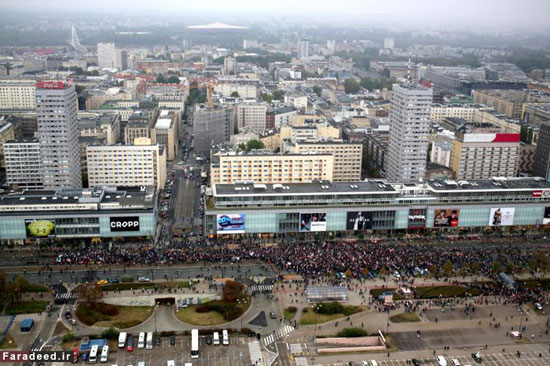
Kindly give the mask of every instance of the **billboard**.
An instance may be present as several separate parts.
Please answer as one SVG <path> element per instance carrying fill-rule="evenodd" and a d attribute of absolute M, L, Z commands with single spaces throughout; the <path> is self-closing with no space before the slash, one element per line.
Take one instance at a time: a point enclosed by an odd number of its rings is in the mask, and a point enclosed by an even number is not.
<path fill-rule="evenodd" d="M 55 237 L 55 220 L 48 220 L 26 219 L 25 221 L 26 231 L 27 237 L 32 238 L 42 238 Z"/>
<path fill-rule="evenodd" d="M 300 213 L 300 225 L 299 232 L 313 232 L 326 231 L 326 213 Z"/>
<path fill-rule="evenodd" d="M 133 216 L 131 217 L 110 217 L 110 231 L 113 232 L 140 231 L 140 223 L 139 216 Z"/>
<path fill-rule="evenodd" d="M 245 232 L 245 214 L 218 214 L 217 217 L 217 234 L 240 234 Z"/>
<path fill-rule="evenodd" d="M 513 225 L 515 210 L 515 208 L 492 208 L 490 213 L 489 222 L 489 226 L 508 226 Z"/>
<path fill-rule="evenodd" d="M 550 224 L 550 207 L 546 207 L 544 212 L 543 223 L 545 225 Z"/>
<path fill-rule="evenodd" d="M 351 230 L 355 231 L 368 230 L 372 229 L 372 224 L 373 212 L 347 212 L 346 230 Z"/>
<path fill-rule="evenodd" d="M 436 209 L 434 219 L 434 227 L 458 227 L 459 219 L 460 209 Z"/>

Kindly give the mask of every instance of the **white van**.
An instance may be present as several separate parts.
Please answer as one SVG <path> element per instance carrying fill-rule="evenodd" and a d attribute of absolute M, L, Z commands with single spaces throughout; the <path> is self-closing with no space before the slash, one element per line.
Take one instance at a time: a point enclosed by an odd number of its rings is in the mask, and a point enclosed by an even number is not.
<path fill-rule="evenodd" d="M 220 339 L 219 334 L 218 332 L 214 332 L 213 335 L 213 345 L 220 345 Z"/>
<path fill-rule="evenodd" d="M 143 349 L 145 346 L 145 332 L 140 332 L 139 335 L 137 348 L 139 349 Z"/>
<path fill-rule="evenodd" d="M 371 366 L 378 366 L 378 364 L 376 360 L 371 360 L 370 363 Z"/>
<path fill-rule="evenodd" d="M 443 357 L 445 356 L 438 356 L 437 355 L 436 360 L 439 366 L 447 366 L 447 362 L 445 358 Z"/>
<path fill-rule="evenodd" d="M 104 345 L 102 349 L 100 360 L 101 363 L 106 363 L 108 360 L 109 347 L 108 345 Z"/>
<path fill-rule="evenodd" d="M 98 345 L 93 345 L 91 348 L 91 350 L 89 356 L 89 362 L 92 363 L 96 363 L 97 361 Z"/>
<path fill-rule="evenodd" d="M 185 363 L 184 366 L 192 366 L 192 363 Z"/>
<path fill-rule="evenodd" d="M 167 360 L 167 366 L 175 366 L 175 361 L 173 360 Z"/>
<path fill-rule="evenodd" d="M 146 365 L 145 361 L 138 361 L 137 366 L 145 366 Z"/>
<path fill-rule="evenodd" d="M 223 338 L 222 342 L 224 346 L 229 345 L 229 339 L 228 332 L 227 330 L 223 330 Z"/>

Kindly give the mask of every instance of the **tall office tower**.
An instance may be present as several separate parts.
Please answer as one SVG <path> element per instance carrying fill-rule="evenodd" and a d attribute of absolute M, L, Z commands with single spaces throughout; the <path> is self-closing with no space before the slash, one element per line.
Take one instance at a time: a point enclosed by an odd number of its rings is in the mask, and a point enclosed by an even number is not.
<path fill-rule="evenodd" d="M 105 68 L 111 68 L 115 67 L 115 43 L 97 43 L 97 50 L 98 66 L 100 69 Z"/>
<path fill-rule="evenodd" d="M 82 184 L 78 138 L 79 134 L 77 119 L 77 98 L 74 85 L 61 81 L 39 81 L 36 85 L 36 104 L 38 135 L 40 147 L 44 188 L 81 188 Z"/>
<path fill-rule="evenodd" d="M 408 84 L 402 85 L 394 84 L 392 94 L 392 109 L 390 115 L 390 127 L 389 150 L 386 164 L 387 177 L 390 182 L 409 183 L 416 182 L 424 178 L 426 166 L 427 152 L 433 90 L 417 85 Z"/>
<path fill-rule="evenodd" d="M 229 140 L 233 133 L 235 115 L 233 107 L 226 107 L 218 106 L 210 107 L 202 104 L 196 105 L 193 115 L 193 130 L 195 149 L 196 154 L 208 155 L 212 146 Z"/>
<path fill-rule="evenodd" d="M 127 51 L 123 49 L 116 49 L 115 52 L 114 66 L 120 70 L 124 70 L 128 69 L 128 58 Z"/>
<path fill-rule="evenodd" d="M 550 124 L 542 123 L 540 129 L 537 144 L 535 156 L 534 175 L 542 177 L 549 181 L 550 181 Z"/>
<path fill-rule="evenodd" d="M 307 60 L 309 57 L 309 39 L 299 39 L 297 45 L 297 58 L 301 60 Z"/>
<path fill-rule="evenodd" d="M 395 43 L 394 38 L 385 38 L 384 41 L 384 48 L 387 49 L 391 49 L 393 50 L 395 46 Z"/>
<path fill-rule="evenodd" d="M 237 72 L 237 62 L 235 58 L 233 57 L 229 57 L 229 56 L 224 58 L 224 64 L 223 71 L 224 75 L 235 75 Z"/>

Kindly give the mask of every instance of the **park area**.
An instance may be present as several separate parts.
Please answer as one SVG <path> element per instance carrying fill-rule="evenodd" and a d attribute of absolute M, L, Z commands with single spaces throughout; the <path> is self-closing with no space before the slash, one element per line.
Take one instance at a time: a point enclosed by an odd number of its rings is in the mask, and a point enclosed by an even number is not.
<path fill-rule="evenodd" d="M 130 328 L 143 322 L 152 315 L 153 309 L 152 307 L 144 306 L 121 306 L 95 302 L 83 303 L 79 305 L 76 311 L 76 315 L 81 322 L 89 326 L 107 327 L 115 327 L 121 329 Z"/>
<path fill-rule="evenodd" d="M 355 314 L 365 310 L 367 310 L 363 307 L 359 306 L 343 305 L 337 302 L 331 302 L 329 303 L 318 303 L 312 307 L 304 308 L 302 311 L 301 318 L 298 324 L 305 325 L 311 325 L 324 323 Z"/>

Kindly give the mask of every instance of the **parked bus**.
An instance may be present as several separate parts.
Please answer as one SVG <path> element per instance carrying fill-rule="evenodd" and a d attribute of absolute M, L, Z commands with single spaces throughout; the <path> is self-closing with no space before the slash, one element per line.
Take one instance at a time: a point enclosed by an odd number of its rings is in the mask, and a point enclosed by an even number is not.
<path fill-rule="evenodd" d="M 109 347 L 108 345 L 104 345 L 102 349 L 100 360 L 101 363 L 106 363 L 108 360 Z"/>
<path fill-rule="evenodd" d="M 153 348 L 153 332 L 147 332 L 146 345 L 146 349 L 148 349 L 148 350 Z"/>
<path fill-rule="evenodd" d="M 192 337 L 191 342 L 191 358 L 199 358 L 199 333 L 198 329 L 193 329 L 191 333 Z"/>
<path fill-rule="evenodd" d="M 229 339 L 228 332 L 227 330 L 223 330 L 223 345 L 229 345 Z"/>
<path fill-rule="evenodd" d="M 137 348 L 139 349 L 143 349 L 145 346 L 145 332 L 140 332 L 139 335 Z"/>
<path fill-rule="evenodd" d="M 92 363 L 96 363 L 97 361 L 98 345 L 93 345 L 91 348 L 90 354 L 89 357 L 89 362 Z"/>
<path fill-rule="evenodd" d="M 124 348 L 126 344 L 127 338 L 127 333 L 125 332 L 120 332 L 118 342 L 118 348 Z"/>

